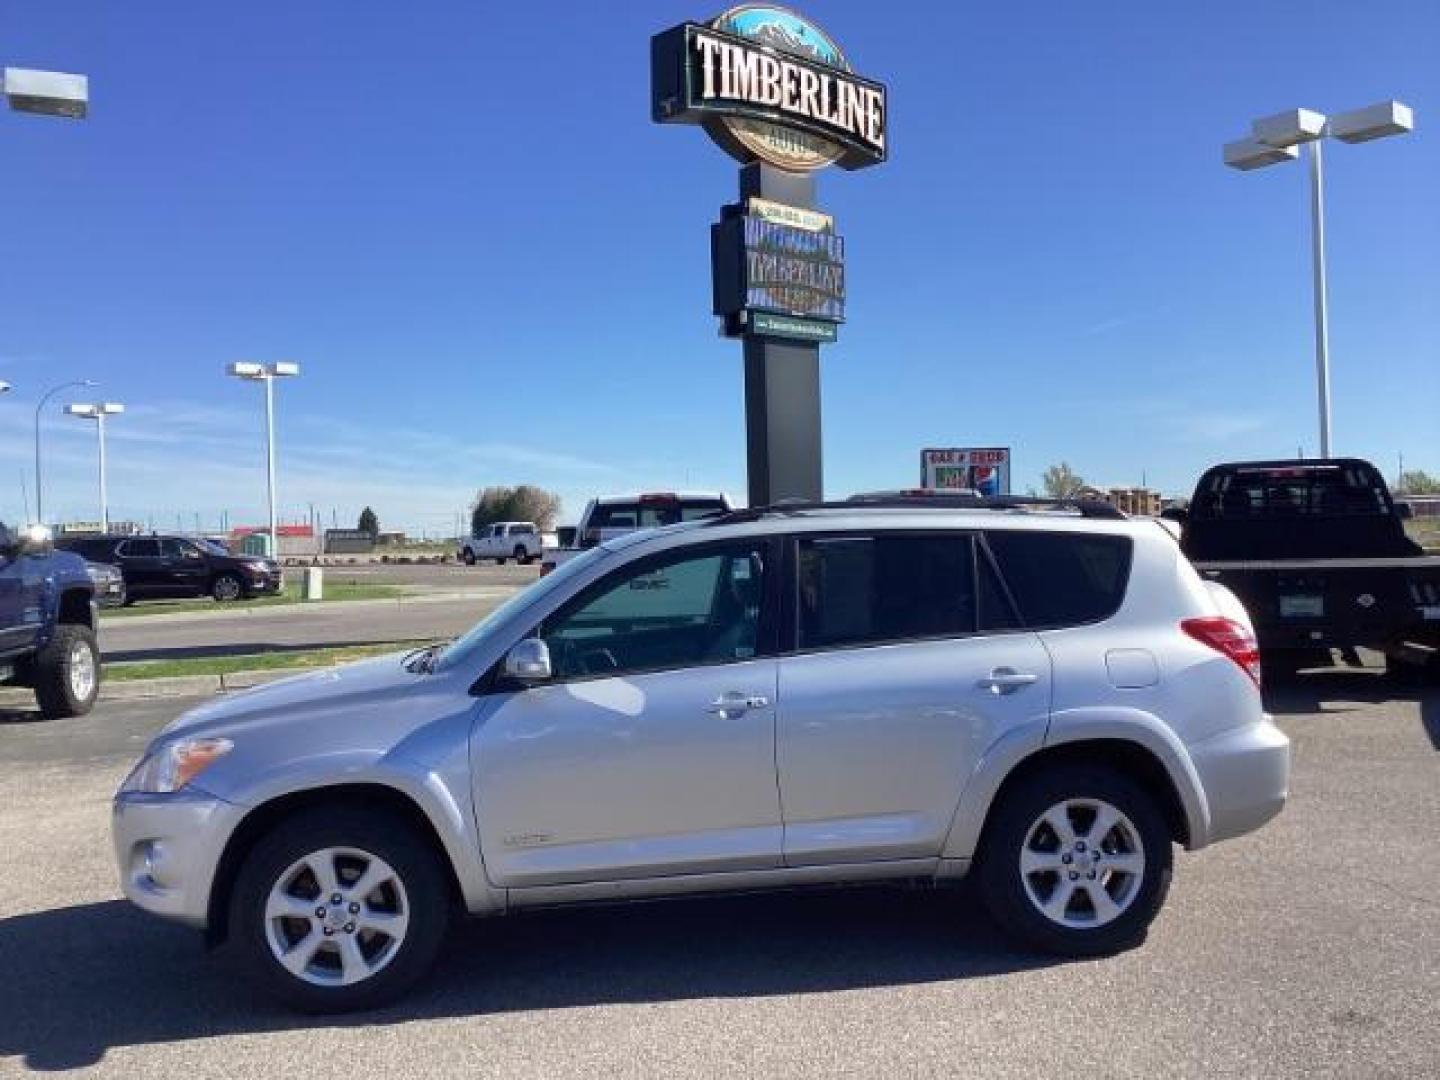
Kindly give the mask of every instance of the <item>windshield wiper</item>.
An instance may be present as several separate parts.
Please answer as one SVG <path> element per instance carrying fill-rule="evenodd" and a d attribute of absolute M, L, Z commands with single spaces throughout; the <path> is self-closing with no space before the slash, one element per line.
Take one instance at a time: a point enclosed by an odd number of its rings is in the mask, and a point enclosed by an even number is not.
<path fill-rule="evenodd" d="M 403 655 L 401 663 L 408 671 L 427 673 L 433 672 L 435 663 L 441 649 L 448 645 L 450 641 L 438 641 L 412 650 Z"/>

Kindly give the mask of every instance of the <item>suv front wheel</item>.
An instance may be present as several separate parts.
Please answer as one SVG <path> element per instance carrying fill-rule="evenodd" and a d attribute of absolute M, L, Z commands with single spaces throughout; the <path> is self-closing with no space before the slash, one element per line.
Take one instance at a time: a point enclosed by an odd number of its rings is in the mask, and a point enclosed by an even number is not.
<path fill-rule="evenodd" d="M 1165 818 L 1154 797 L 1123 774 L 1102 767 L 1052 767 L 1028 777 L 1006 793 L 993 812 L 980 853 L 979 886 L 987 907 L 998 923 L 1016 940 L 1049 953 L 1076 956 L 1106 955 L 1140 944 L 1164 901 L 1172 873 L 1171 841 Z"/>
<path fill-rule="evenodd" d="M 391 815 L 346 806 L 339 814 L 333 807 L 306 811 L 280 824 L 257 844 L 244 863 L 231 898 L 230 939 L 240 964 L 261 988 L 300 1010 L 317 1013 L 336 1013 L 377 1007 L 399 995 L 430 969 L 445 935 L 450 909 L 445 871 L 431 843 Z"/>
<path fill-rule="evenodd" d="M 98 695 L 100 676 L 99 652 L 94 632 L 87 626 L 76 624 L 60 624 L 48 644 L 33 659 L 33 683 L 37 702 L 44 717 L 50 719 L 80 716 L 90 712 Z"/>

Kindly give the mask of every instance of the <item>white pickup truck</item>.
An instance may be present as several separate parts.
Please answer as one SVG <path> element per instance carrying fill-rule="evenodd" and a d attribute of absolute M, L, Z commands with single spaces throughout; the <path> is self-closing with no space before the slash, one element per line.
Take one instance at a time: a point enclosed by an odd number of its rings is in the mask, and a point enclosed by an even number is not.
<path fill-rule="evenodd" d="M 483 559 L 493 559 L 498 566 L 513 558 L 518 564 L 530 564 L 539 559 L 545 546 L 545 538 L 533 522 L 498 522 L 482 528 L 463 541 L 457 554 L 459 559 L 469 566 Z"/>
<path fill-rule="evenodd" d="M 606 540 L 638 530 L 671 525 L 728 512 L 733 507 L 725 493 L 686 491 L 635 493 L 591 499 L 574 531 L 574 546 L 545 546 L 541 568 L 542 577 L 577 554 Z"/>

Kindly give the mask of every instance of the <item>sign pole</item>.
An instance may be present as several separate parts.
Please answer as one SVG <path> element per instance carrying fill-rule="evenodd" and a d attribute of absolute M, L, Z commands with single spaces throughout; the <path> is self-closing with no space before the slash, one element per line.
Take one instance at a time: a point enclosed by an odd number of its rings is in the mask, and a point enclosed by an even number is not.
<path fill-rule="evenodd" d="M 748 503 L 759 507 L 786 500 L 820 501 L 823 493 L 819 356 L 818 342 L 783 341 L 748 333 L 743 338 L 747 443 Z M 812 175 L 790 173 L 759 162 L 743 166 L 739 173 L 741 202 L 753 196 L 804 209 L 815 209 L 815 181 Z"/>

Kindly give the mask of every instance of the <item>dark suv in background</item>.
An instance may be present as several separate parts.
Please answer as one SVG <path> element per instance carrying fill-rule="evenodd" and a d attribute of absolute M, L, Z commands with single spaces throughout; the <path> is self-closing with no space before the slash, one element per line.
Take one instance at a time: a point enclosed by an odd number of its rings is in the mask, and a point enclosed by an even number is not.
<path fill-rule="evenodd" d="M 233 555 L 217 542 L 185 537 L 158 535 L 127 536 L 100 535 L 69 537 L 59 540 L 56 545 L 94 562 L 118 565 L 124 577 L 127 602 L 148 598 L 212 596 L 218 601 L 228 601 L 268 594 L 278 594 L 283 588 L 283 571 L 275 560 L 253 555 Z"/>

